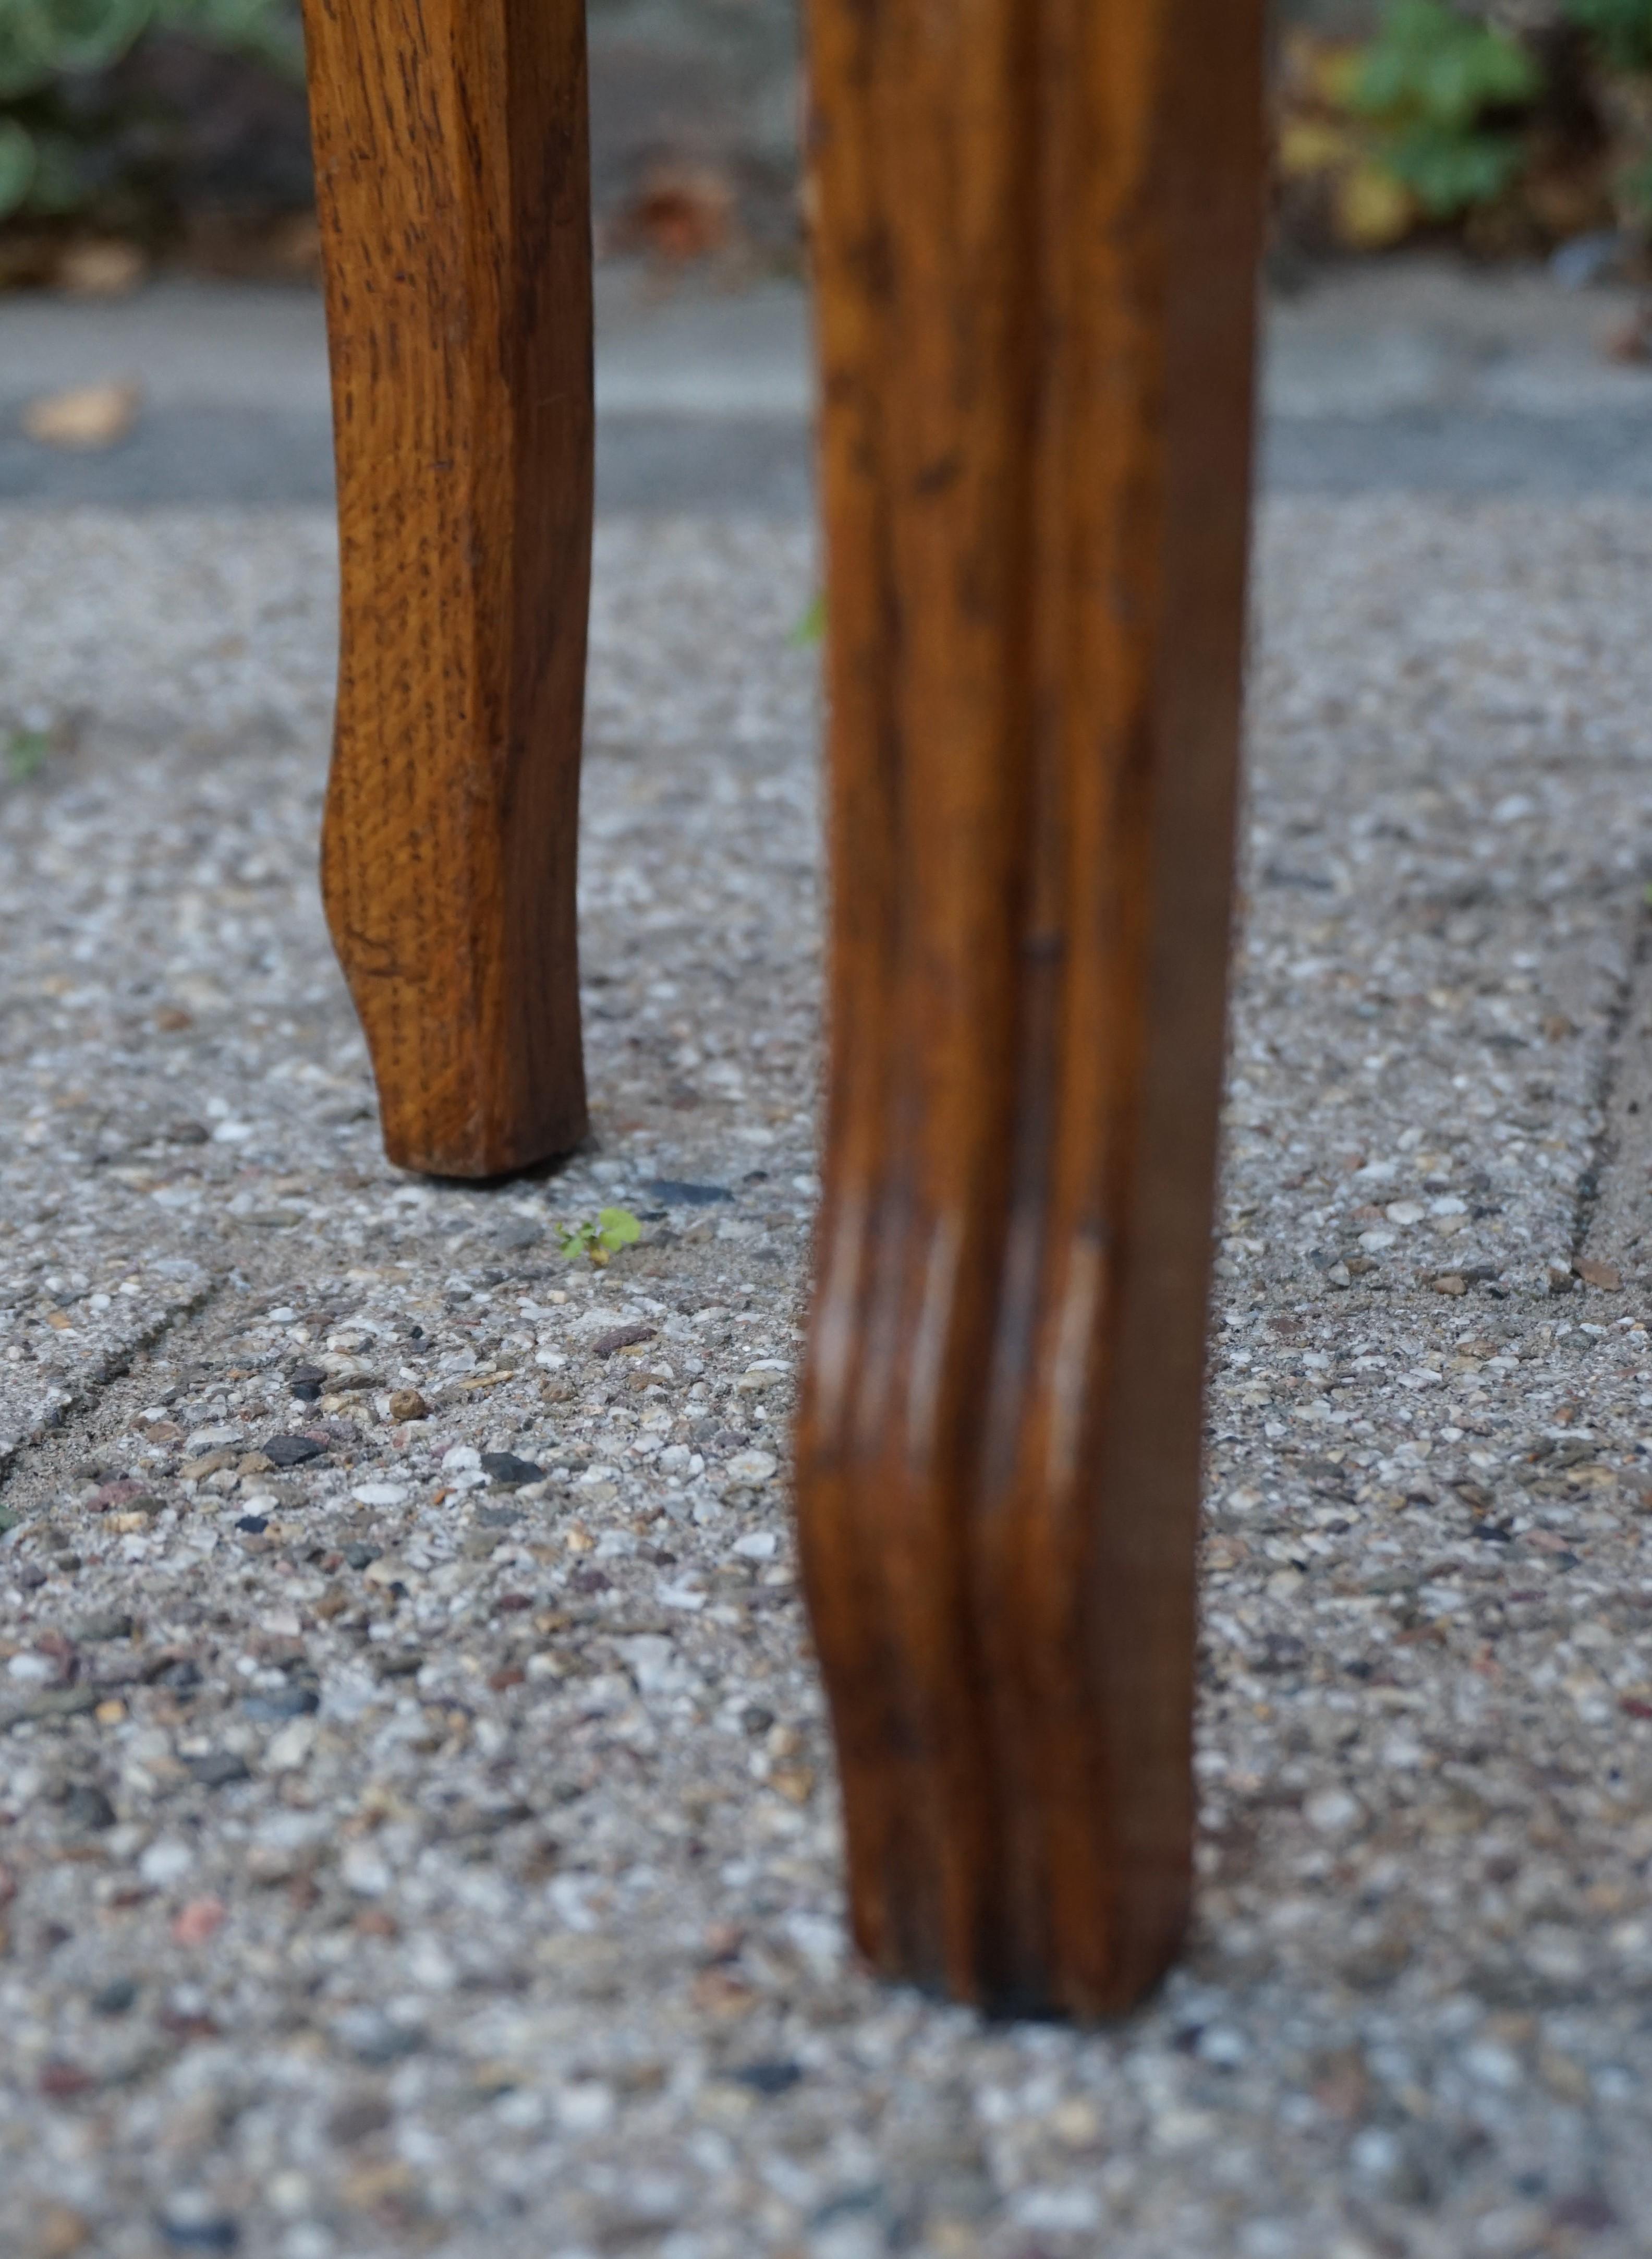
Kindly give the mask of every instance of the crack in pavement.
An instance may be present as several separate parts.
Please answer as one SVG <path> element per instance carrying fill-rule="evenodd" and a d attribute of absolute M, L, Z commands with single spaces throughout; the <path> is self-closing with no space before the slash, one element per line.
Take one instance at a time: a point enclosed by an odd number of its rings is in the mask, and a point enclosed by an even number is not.
<path fill-rule="evenodd" d="M 1628 915 L 1623 968 L 1605 1005 L 1606 1023 L 1590 1101 L 1596 1122 L 1589 1152 L 1577 1180 L 1569 1251 L 1574 1259 L 1584 1256 L 1606 1179 L 1615 1163 L 1620 1142 L 1614 1120 L 1614 1097 L 1623 1072 L 1625 1044 L 1638 989 L 1646 982 L 1652 948 L 1652 916 L 1643 898 Z"/>
<path fill-rule="evenodd" d="M 1572 1253 L 1611 1264 L 1620 1271 L 1626 1285 L 1652 1285 L 1652 1246 L 1647 1244 L 1648 1223 L 1652 1222 L 1652 898 L 1649 894 L 1637 905 L 1629 962 L 1614 1005 L 1599 1085 L 1599 1121 L 1593 1162 L 1580 1187 Z"/>
<path fill-rule="evenodd" d="M 103 1391 L 130 1372 L 138 1357 L 159 1344 L 176 1328 L 189 1322 L 208 1308 L 222 1290 L 224 1279 L 209 1278 L 109 1344 L 77 1373 L 49 1390 L 46 1400 L 22 1431 L 0 1440 L 0 1493 L 9 1488 L 22 1468 L 27 1453 L 77 1417 L 93 1418 Z"/>

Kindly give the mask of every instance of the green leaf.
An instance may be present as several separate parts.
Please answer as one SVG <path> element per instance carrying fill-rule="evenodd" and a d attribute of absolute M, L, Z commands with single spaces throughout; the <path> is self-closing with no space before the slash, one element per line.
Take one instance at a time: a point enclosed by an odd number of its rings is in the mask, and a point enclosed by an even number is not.
<path fill-rule="evenodd" d="M 1399 125 L 1410 122 L 1459 132 L 1470 131 L 1486 110 L 1523 107 L 1541 92 L 1542 75 L 1532 55 L 1517 41 L 1436 0 L 1399 0 L 1387 12 L 1378 35 L 1365 50 L 1349 90 L 1350 107 L 1376 121 Z"/>
<path fill-rule="evenodd" d="M 564 1257 L 572 1261 L 584 1255 L 598 1268 L 606 1268 L 613 1254 L 641 1239 L 642 1227 L 637 1218 L 628 1210 L 617 1208 L 604 1208 L 595 1222 L 585 1220 L 557 1228 L 558 1243 Z"/>
<path fill-rule="evenodd" d="M 1620 176 L 1618 185 L 1620 193 L 1627 205 L 1639 217 L 1643 225 L 1652 225 L 1652 157 L 1627 168 Z"/>
<path fill-rule="evenodd" d="M 12 781 L 21 782 L 32 779 L 44 766 L 51 752 L 51 738 L 42 731 L 19 730 L 12 733 L 6 744 L 5 769 Z"/>
<path fill-rule="evenodd" d="M 0 1506 L 0 1536 L 4 1536 L 21 1525 L 22 1517 L 7 1508 Z"/>
<path fill-rule="evenodd" d="M 1565 14 L 1596 41 L 1610 68 L 1631 73 L 1652 68 L 1652 0 L 1565 0 Z"/>
<path fill-rule="evenodd" d="M 125 53 L 150 23 L 154 0 L 0 0 L 0 98 L 32 91 L 56 77 L 103 68 Z"/>
<path fill-rule="evenodd" d="M 30 210 L 46 215 L 67 215 L 81 210 L 88 201 L 90 185 L 87 163 L 89 151 L 66 133 L 40 130 L 34 136 L 36 160 L 35 175 L 26 200 Z"/>
<path fill-rule="evenodd" d="M 1445 219 L 1499 197 L 1517 176 L 1526 154 L 1518 133 L 1502 129 L 1508 116 L 1529 106 L 1542 91 L 1542 75 L 1533 56 L 1520 42 L 1437 0 L 1394 0 L 1353 75 L 1348 96 L 1349 107 L 1378 129 L 1372 151 L 1378 162 L 1410 189 L 1431 217 Z"/>
<path fill-rule="evenodd" d="M 302 26 L 294 0 L 0 0 L 0 102 L 41 91 L 57 80 L 107 68 L 118 60 L 151 28 L 182 31 L 208 46 L 250 54 L 291 75 L 303 70 Z"/>
<path fill-rule="evenodd" d="M 26 199 L 34 177 L 37 156 L 32 138 L 22 125 L 11 119 L 0 117 L 0 218 L 18 210 Z"/>
<path fill-rule="evenodd" d="M 611 1254 L 623 1247 L 637 1244 L 642 1236 L 640 1222 L 630 1211 L 623 1208 L 609 1208 L 601 1211 L 598 1220 L 598 1243 Z"/>
<path fill-rule="evenodd" d="M 1479 204 L 1490 203 L 1504 191 L 1518 172 L 1524 153 L 1517 137 L 1486 133 L 1453 135 L 1433 126 L 1417 125 L 1393 138 L 1384 152 L 1385 164 L 1412 189 L 1432 217 L 1445 219 Z"/>
<path fill-rule="evenodd" d="M 789 635 L 788 643 L 792 648 L 807 648 L 820 644 L 823 638 L 826 624 L 826 600 L 823 592 L 816 595 Z"/>
<path fill-rule="evenodd" d="M 303 72 L 303 54 L 301 27 L 294 11 L 276 0 L 156 0 L 156 23 L 188 32 L 204 44 L 251 54 L 288 74 Z"/>

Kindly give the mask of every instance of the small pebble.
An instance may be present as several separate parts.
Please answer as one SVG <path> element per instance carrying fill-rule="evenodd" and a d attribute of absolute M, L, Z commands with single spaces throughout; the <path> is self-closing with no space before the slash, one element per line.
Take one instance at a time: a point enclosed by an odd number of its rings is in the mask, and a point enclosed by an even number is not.
<path fill-rule="evenodd" d="M 64 1819 L 70 1827 L 89 1831 L 102 1831 L 113 1827 L 117 1820 L 115 1808 L 103 1790 L 93 1784 L 80 1784 L 71 1789 L 64 1806 Z"/>
<path fill-rule="evenodd" d="M 544 1480 L 545 1469 L 536 1463 L 506 1451 L 484 1451 L 481 1458 L 481 1470 L 497 1486 L 509 1488 L 518 1487 Z"/>
<path fill-rule="evenodd" d="M 199 1785 L 214 1789 L 246 1781 L 253 1778 L 245 1759 L 237 1753 L 220 1751 L 185 1759 L 189 1770 Z"/>
<path fill-rule="evenodd" d="M 208 1942 L 223 1925 L 226 1918 L 227 1909 L 219 1899 L 209 1896 L 189 1901 L 175 1916 L 171 1926 L 171 1935 L 175 1942 L 187 1948 L 197 1948 Z"/>
<path fill-rule="evenodd" d="M 264 1455 L 275 1469 L 295 1468 L 322 1457 L 329 1446 L 311 1436 L 279 1433 L 271 1436 L 263 1447 Z"/>

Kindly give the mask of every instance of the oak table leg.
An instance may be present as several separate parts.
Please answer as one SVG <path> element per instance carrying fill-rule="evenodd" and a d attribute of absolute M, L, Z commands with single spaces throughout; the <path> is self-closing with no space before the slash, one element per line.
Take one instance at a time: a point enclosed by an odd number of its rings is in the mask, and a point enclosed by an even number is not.
<path fill-rule="evenodd" d="M 1178 1949 L 1189 1898 L 1194 1540 L 1244 602 L 1255 264 L 1263 191 L 1260 0 L 813 0 L 812 73 L 827 549 L 834 910 L 827 1191 L 799 1453 L 804 1571 L 842 1757 L 858 1942 L 877 1969 L 1007 2011 L 1116 2012 L 1139 1998 Z"/>
<path fill-rule="evenodd" d="M 334 383 L 343 570 L 343 634 L 338 725 L 323 852 L 325 909 L 373 1054 L 390 1158 L 411 1168 L 471 1177 L 505 1172 L 575 1145 L 587 1126 L 579 1015 L 574 879 L 592 516 L 593 440 L 589 195 L 583 0 L 305 0 Z"/>

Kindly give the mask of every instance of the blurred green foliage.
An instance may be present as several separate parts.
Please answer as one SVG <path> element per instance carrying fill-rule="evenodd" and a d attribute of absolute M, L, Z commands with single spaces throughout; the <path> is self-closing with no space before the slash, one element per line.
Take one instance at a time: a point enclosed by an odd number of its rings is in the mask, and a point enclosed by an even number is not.
<path fill-rule="evenodd" d="M 1652 0 L 1565 0 L 1565 15 L 1594 39 L 1609 68 L 1626 72 L 1652 71 Z"/>
<path fill-rule="evenodd" d="M 4 769 L 9 779 L 15 782 L 26 782 L 38 774 L 51 755 L 51 740 L 44 732 L 18 729 L 9 735 L 5 747 Z"/>
<path fill-rule="evenodd" d="M 0 13 L 0 101 L 33 92 L 61 75 L 103 68 L 123 55 L 148 30 L 182 31 L 210 44 L 254 54 L 279 69 L 302 68 L 302 41 L 298 17 L 289 0 L 7 0 Z"/>
<path fill-rule="evenodd" d="M 180 33 L 206 46 L 243 55 L 285 75 L 303 72 L 302 32 L 296 0 L 0 0 L 0 218 L 11 213 L 68 214 L 80 210 L 90 196 L 90 178 L 73 124 L 61 114 L 62 92 L 75 82 L 117 65 L 148 33 Z"/>
<path fill-rule="evenodd" d="M 1540 238 L 1610 221 L 1554 217 L 1528 194 L 1535 174 L 1554 170 L 1556 122 L 1579 89 L 1611 151 L 1610 199 L 1621 224 L 1652 233 L 1652 0 L 1547 0 L 1540 14 L 1522 9 L 1517 34 L 1488 19 L 1489 0 L 1289 0 L 1287 14 L 1323 23 L 1309 88 L 1285 97 L 1283 169 L 1287 179 L 1333 182 L 1336 239 L 1367 250 L 1442 222 L 1472 232 L 1478 216 L 1531 206 Z M 310 187 L 303 101 L 301 0 L 0 0 L 0 217 L 31 223 L 42 241 L 89 224 L 165 241 L 204 208 L 299 210 Z M 650 0 L 660 13 L 730 12 L 730 0 Z M 1568 160 L 1584 170 L 1591 160 L 1585 133 Z M 744 0 L 740 12 L 772 11 L 785 0 Z"/>
<path fill-rule="evenodd" d="M 1652 75 L 1652 0 L 1564 0 L 1566 18 L 1587 36 L 1607 74 L 1619 74 L 1620 99 L 1612 106 L 1622 113 L 1627 110 L 1636 124 L 1617 175 L 1617 191 L 1621 207 L 1644 233 L 1652 230 L 1652 151 L 1647 147 L 1648 125 L 1652 125 L 1652 104 L 1648 103 L 1646 82 Z M 1622 96 L 1634 83 L 1639 82 L 1639 97 L 1624 101 Z"/>
<path fill-rule="evenodd" d="M 1378 158 L 1434 219 L 1449 218 L 1499 196 L 1520 169 L 1524 150 L 1520 134 L 1500 121 L 1500 113 L 1518 114 L 1535 101 L 1542 89 L 1542 74 L 1531 53 L 1515 39 L 1438 0 L 1394 0 L 1350 77 L 1347 93 L 1349 108 L 1377 128 Z M 1612 0 L 1584 0 L 1584 4 L 1612 4 Z"/>

